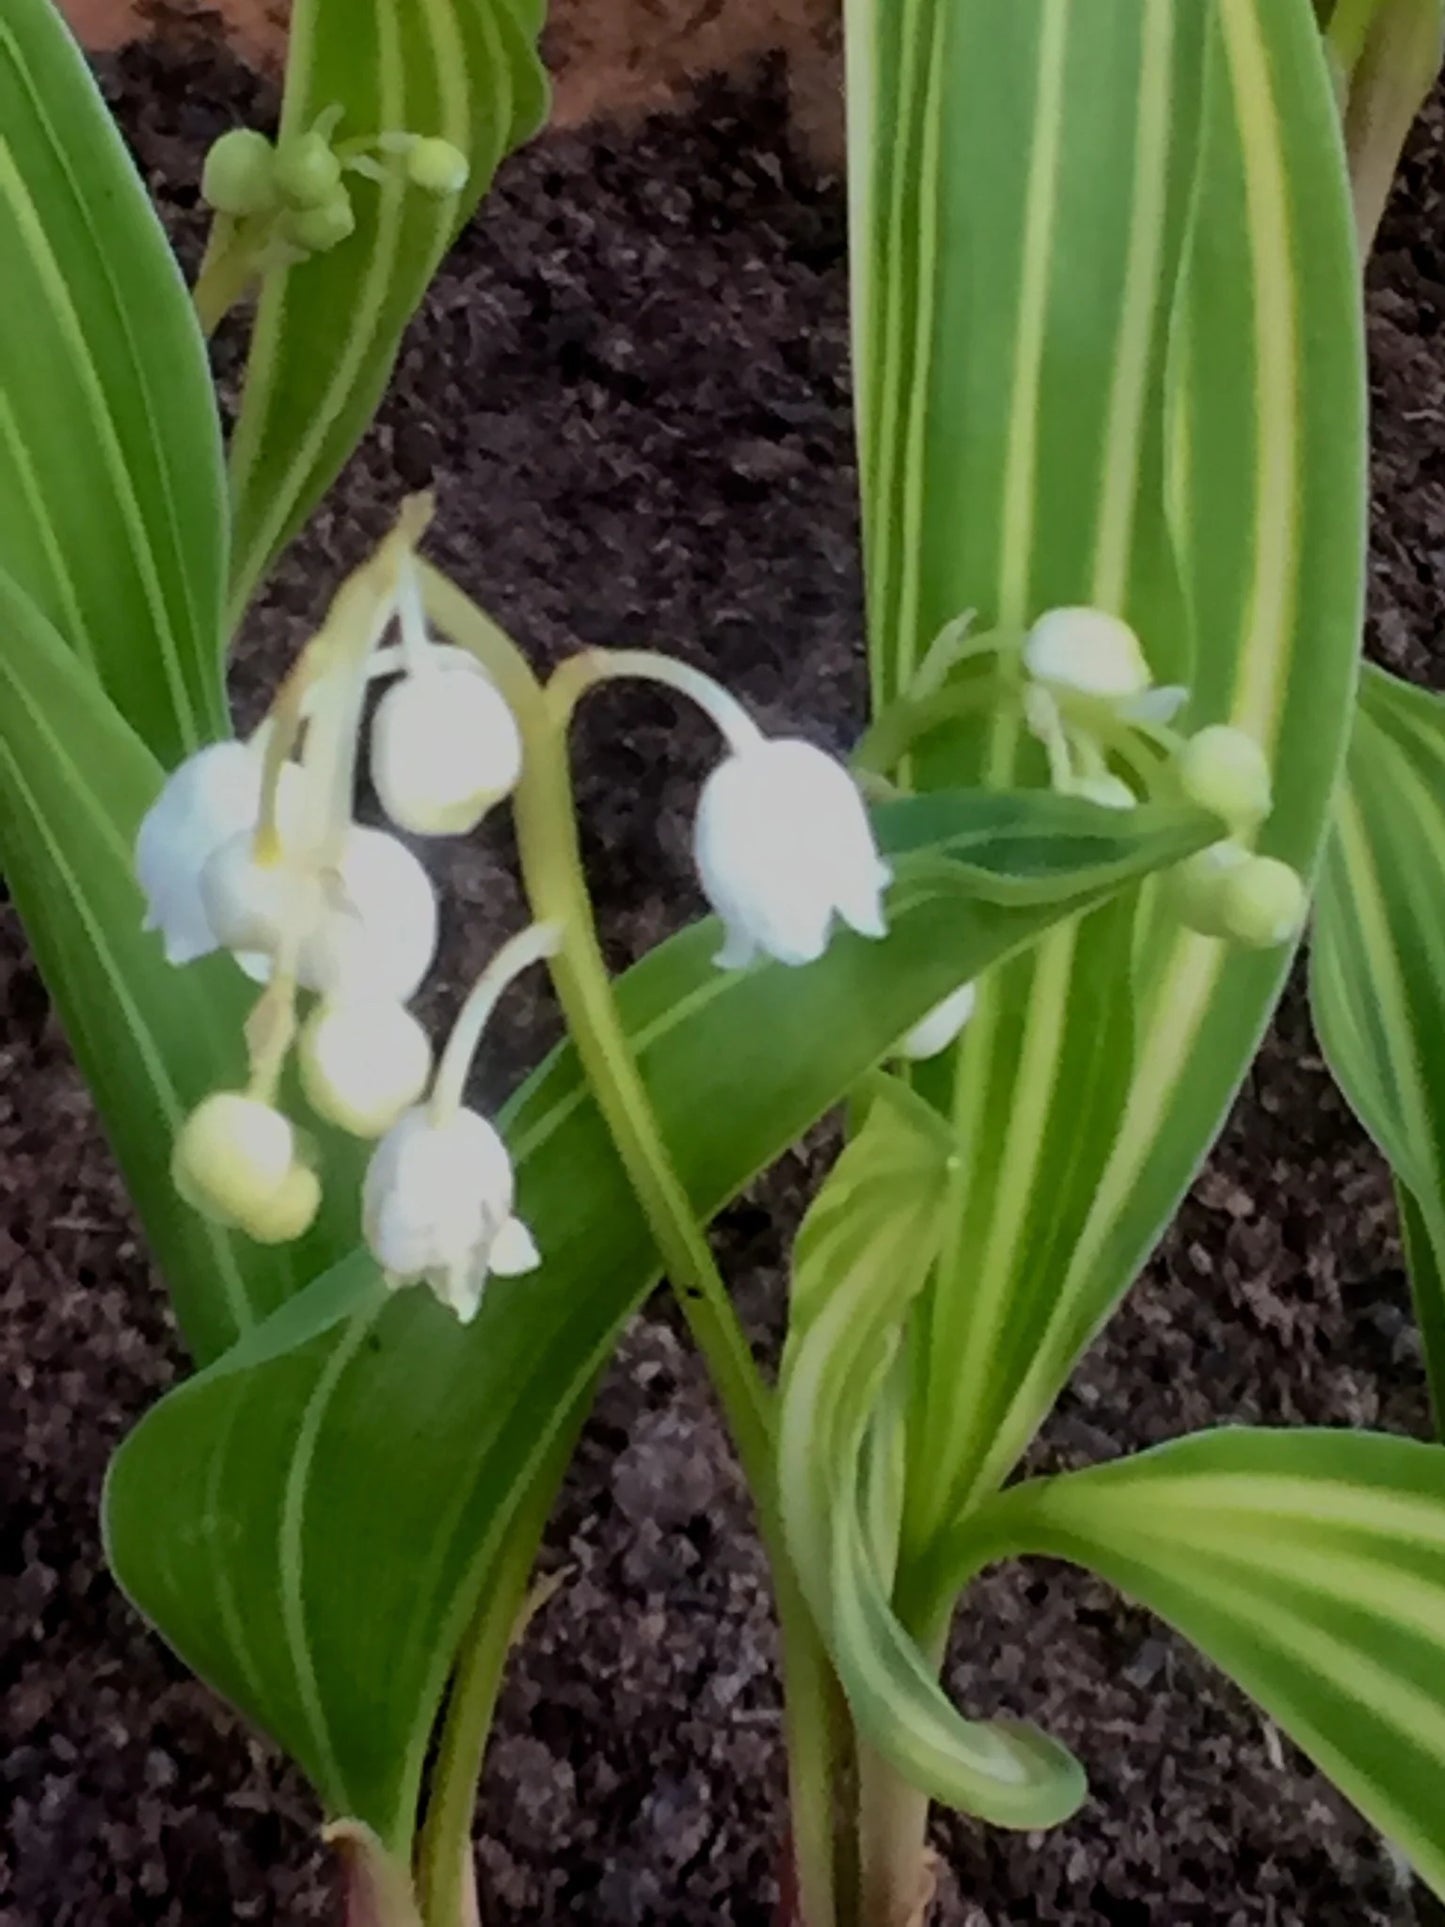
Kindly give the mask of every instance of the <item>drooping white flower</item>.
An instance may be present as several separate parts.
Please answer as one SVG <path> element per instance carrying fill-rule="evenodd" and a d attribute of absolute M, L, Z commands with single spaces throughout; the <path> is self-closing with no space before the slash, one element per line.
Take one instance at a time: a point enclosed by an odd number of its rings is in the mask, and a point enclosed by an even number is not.
<path fill-rule="evenodd" d="M 1055 688 L 1106 701 L 1124 701 L 1141 696 L 1152 684 L 1152 674 L 1137 635 L 1123 619 L 1092 607 L 1064 607 L 1047 612 L 1034 623 L 1023 645 L 1024 664 L 1032 677 Z"/>
<path fill-rule="evenodd" d="M 210 745 L 189 757 L 172 773 L 139 828 L 134 857 L 136 876 L 147 900 L 146 929 L 160 931 L 169 963 L 180 966 L 208 955 L 220 947 L 202 896 L 201 875 L 216 850 L 237 834 L 254 829 L 260 810 L 262 756 L 255 745 L 233 741 Z"/>
<path fill-rule="evenodd" d="M 523 753 L 520 733 L 512 711 L 493 683 L 477 669 L 435 666 L 429 661 L 395 683 L 379 704 L 371 736 L 371 773 L 387 816 L 401 828 L 423 835 L 457 835 L 474 829 L 491 806 L 512 792 L 521 774 Z"/>
<path fill-rule="evenodd" d="M 956 1040 L 974 1013 L 977 1001 L 977 984 L 971 979 L 946 997 L 905 1035 L 899 1047 L 899 1054 L 909 1060 L 922 1061 L 939 1055 Z"/>
<path fill-rule="evenodd" d="M 378 1138 L 423 1094 L 432 1073 L 432 1049 L 424 1027 L 402 1004 L 364 993 L 321 1001 L 306 1021 L 298 1044 L 298 1060 L 303 1089 L 316 1112 L 352 1135 Z"/>
<path fill-rule="evenodd" d="M 362 988 L 375 996 L 403 1003 L 415 995 L 435 955 L 439 925 L 435 889 L 423 865 L 399 840 L 385 832 L 354 826 L 345 833 L 340 861 L 334 872 L 320 873 L 297 845 L 285 845 L 274 863 L 258 857 L 253 833 L 233 837 L 218 849 L 204 868 L 202 894 L 212 927 L 252 976 L 265 980 L 293 922 L 297 933 L 297 979 L 304 987 L 327 994 Z"/>
<path fill-rule="evenodd" d="M 489 1274 L 516 1275 L 534 1268 L 541 1260 L 529 1232 L 514 1215 L 514 1174 L 507 1148 L 493 1126 L 476 1112 L 460 1107 L 438 1122 L 424 1106 L 408 1110 L 379 1143 L 370 1161 L 363 1188 L 363 1224 L 368 1246 L 394 1288 L 424 1281 L 464 1324 L 476 1317 Z"/>
<path fill-rule="evenodd" d="M 725 925 L 725 941 L 715 960 L 723 967 L 742 967 L 762 952 L 788 965 L 805 965 L 823 955 L 835 915 L 861 935 L 878 939 L 887 933 L 881 895 L 891 880 L 890 867 L 880 858 L 862 798 L 851 776 L 834 758 L 802 740 L 760 738 L 737 745 L 704 784 L 695 823 L 694 849 L 703 891 Z"/>

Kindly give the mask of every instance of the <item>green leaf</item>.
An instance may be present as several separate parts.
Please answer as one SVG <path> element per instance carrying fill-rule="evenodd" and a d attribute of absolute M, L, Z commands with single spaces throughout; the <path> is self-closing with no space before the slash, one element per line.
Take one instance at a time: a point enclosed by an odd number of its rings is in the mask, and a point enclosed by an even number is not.
<path fill-rule="evenodd" d="M 1445 1893 L 1445 1834 L 1439 1817 L 1445 1759 L 1445 1448 L 1381 1435 L 1317 1431 L 1273 1432 L 1238 1429 L 1191 1437 L 1113 1464 L 1017 1486 L 983 1509 L 956 1550 L 973 1566 L 1021 1553 L 1046 1553 L 1088 1567 L 1174 1625 L 1238 1681 L 1386 1836 L 1400 1845 L 1435 1894 Z"/>
<path fill-rule="evenodd" d="M 154 752 L 167 761 L 224 731 L 226 714 L 221 676 L 221 618 L 226 566 L 226 518 L 219 430 L 203 344 L 169 245 L 96 87 L 52 0 L 8 0 L 0 24 L 0 260 L 6 265 L 0 313 L 0 564 L 101 680 L 124 715 Z"/>
<path fill-rule="evenodd" d="M 1363 582 L 1365 454 L 1359 286 L 1336 110 L 1309 0 L 1016 0 L 850 0 L 855 319 L 873 687 L 879 707 L 906 697 L 932 640 L 966 609 L 980 631 L 1020 632 L 1045 608 L 1082 602 L 1122 613 L 1140 633 L 1158 679 L 1191 685 L 1190 725 L 1229 720 L 1261 741 L 1275 771 L 1277 806 L 1260 848 L 1311 870 L 1344 743 L 1357 660 Z M 1286 954 L 1243 954 L 1179 929 L 1161 892 L 1149 891 L 1083 926 L 1066 926 L 985 983 L 958 1051 L 917 1080 L 954 1126 L 959 1152 L 938 1279 L 918 1315 L 933 1364 L 915 1410 L 908 1540 L 918 1546 L 1008 1474 L 1087 1343 L 1135 1276 L 1218 1129 L 1282 984 Z M 917 745 L 906 769 L 919 787 L 1043 780 L 1040 752 L 1004 705 Z"/>
<path fill-rule="evenodd" d="M 656 1274 L 657 1259 L 631 1191 L 569 1048 L 555 1054 L 507 1109 L 504 1125 L 519 1171 L 519 1207 L 543 1251 L 542 1269 L 525 1280 L 494 1282 L 477 1324 L 463 1330 L 423 1291 L 388 1296 L 364 1256 L 324 1276 L 206 1373 L 175 1391 L 143 1421 L 114 1462 L 105 1506 L 110 1557 L 122 1585 L 196 1671 L 225 1693 L 302 1763 L 332 1812 L 361 1818 L 398 1854 L 407 1846 L 433 1718 L 464 1629 L 484 1591 L 514 1510 L 554 1439 L 577 1420 L 595 1374 Z M 1170 809 L 1121 815 L 1044 796 L 928 798 L 927 848 L 906 856 L 913 806 L 880 812 L 883 843 L 898 855 L 886 942 L 843 937 L 809 970 L 715 971 L 716 925 L 700 925 L 653 952 L 619 982 L 625 1022 L 682 1179 L 704 1220 L 846 1092 L 908 1027 L 969 973 L 1209 838 L 1206 819 Z"/>
<path fill-rule="evenodd" d="M 215 1358 L 356 1236 L 355 1204 L 336 1186 L 323 1223 L 294 1248 L 267 1251 L 207 1223 L 178 1200 L 168 1175 L 172 1141 L 179 1120 L 210 1089 L 243 1083 L 247 1060 L 241 1026 L 256 993 L 228 957 L 177 970 L 165 962 L 159 938 L 142 932 L 143 903 L 130 868 L 135 831 L 163 781 L 160 765 L 29 599 L 0 573 L 0 864 L 45 980 L 91 1090 L 152 1248 L 167 1278 L 186 1339 L 199 1359 Z M 355 1161 L 331 1149 L 332 1168 L 353 1173 Z"/>
<path fill-rule="evenodd" d="M 1390 1161 L 1399 1182 L 1407 1248 L 1437 1420 L 1445 1416 L 1445 1024 L 1445 701 L 1370 667 L 1365 674 L 1347 771 L 1322 874 L 1311 966 L 1311 992 L 1315 1021 L 1332 1071 L 1368 1131 Z"/>
<path fill-rule="evenodd" d="M 437 200 L 391 176 L 382 184 L 347 176 L 358 219 L 356 235 L 329 253 L 268 273 L 259 305 L 240 415 L 231 448 L 235 541 L 231 603 L 234 623 L 278 552 L 305 520 L 366 431 L 390 377 L 401 339 L 446 250 L 472 213 L 504 155 L 534 133 L 545 117 L 548 89 L 536 48 L 543 8 L 528 0 L 299 0 L 294 14 L 281 135 L 303 131 L 328 107 L 343 106 L 340 141 L 400 130 L 448 139 L 470 157 L 472 174 L 461 197 Z"/>
<path fill-rule="evenodd" d="M 931 1111 L 914 1099 L 922 1118 L 887 1094 L 875 1102 L 808 1213 L 795 1252 L 793 1312 L 781 1386 L 778 1478 L 790 1553 L 862 1735 L 916 1785 L 995 1824 L 1029 1829 L 1055 1824 L 1077 1809 L 1085 1793 L 1082 1771 L 1069 1753 L 1030 1727 L 965 1720 L 955 1711 L 891 1609 L 893 1505 L 877 1490 L 896 1458 L 899 1441 L 890 1411 L 904 1323 L 936 1260 L 952 1145 Z"/>

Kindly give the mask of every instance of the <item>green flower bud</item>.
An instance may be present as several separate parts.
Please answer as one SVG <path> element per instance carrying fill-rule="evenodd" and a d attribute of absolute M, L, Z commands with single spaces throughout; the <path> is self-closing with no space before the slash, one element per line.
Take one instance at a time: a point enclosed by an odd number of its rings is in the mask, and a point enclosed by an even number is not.
<path fill-rule="evenodd" d="M 1288 942 L 1297 935 L 1303 924 L 1307 907 L 1306 887 L 1299 873 L 1279 859 L 1255 856 L 1230 871 L 1221 887 L 1219 907 L 1227 936 L 1249 947 L 1268 948 Z"/>
<path fill-rule="evenodd" d="M 1223 890 L 1228 879 L 1252 860 L 1248 851 L 1235 842 L 1224 840 L 1196 853 L 1174 868 L 1169 877 L 1175 908 L 1182 923 L 1200 934 L 1213 937 L 1225 937 L 1228 931 L 1223 911 Z"/>
<path fill-rule="evenodd" d="M 1176 765 L 1185 797 L 1236 829 L 1249 829 L 1262 822 L 1272 809 L 1272 791 L 1269 767 L 1260 746 L 1244 732 L 1222 724 L 1202 729 L 1183 746 Z"/>
<path fill-rule="evenodd" d="M 287 203 L 297 210 L 315 210 L 331 204 L 342 182 L 342 163 L 327 140 L 315 131 L 285 140 L 277 151 L 275 167 L 277 189 Z"/>
<path fill-rule="evenodd" d="M 283 233 L 285 240 L 305 253 L 316 254 L 328 252 L 349 238 L 355 231 L 357 219 L 349 196 L 343 188 L 329 201 L 320 206 L 289 211 L 285 219 Z"/>
<path fill-rule="evenodd" d="M 295 1135 L 290 1121 L 273 1106 L 238 1092 L 218 1092 L 205 1099 L 182 1125 L 172 1153 L 172 1176 L 179 1194 L 196 1209 L 225 1223 L 240 1224 L 264 1209 L 282 1188 L 295 1163 Z"/>
<path fill-rule="evenodd" d="M 202 180 L 202 198 L 217 213 L 241 218 L 265 214 L 275 207 L 278 195 L 276 153 L 270 141 L 257 130 L 237 127 L 218 139 L 207 153 Z"/>
<path fill-rule="evenodd" d="M 462 150 L 448 140 L 437 138 L 418 139 L 407 155 L 407 173 L 411 184 L 428 193 L 443 199 L 459 194 L 466 185 L 470 172 L 470 163 Z"/>
<path fill-rule="evenodd" d="M 297 1163 L 292 1166 L 279 1188 L 260 1204 L 238 1220 L 240 1229 L 257 1242 L 266 1245 L 278 1245 L 291 1242 L 303 1236 L 317 1217 L 323 1191 L 316 1173 L 306 1165 Z"/>

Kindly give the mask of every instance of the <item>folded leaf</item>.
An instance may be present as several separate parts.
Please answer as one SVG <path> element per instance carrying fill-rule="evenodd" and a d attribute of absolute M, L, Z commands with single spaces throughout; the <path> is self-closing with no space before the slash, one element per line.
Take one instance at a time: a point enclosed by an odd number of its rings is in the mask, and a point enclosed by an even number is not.
<path fill-rule="evenodd" d="M 1082 1772 L 1068 1751 L 1028 1727 L 965 1720 L 949 1703 L 925 1657 L 894 1615 L 890 1601 L 893 1571 L 869 1514 L 875 1486 L 898 1447 L 886 1396 L 905 1322 L 937 1256 L 951 1147 L 946 1133 L 922 1123 L 895 1099 L 880 1097 L 835 1167 L 804 1222 L 795 1255 L 793 1315 L 781 1386 L 779 1485 L 789 1549 L 862 1735 L 911 1781 L 936 1797 L 1000 1825 L 1033 1829 L 1059 1822 L 1077 1808 L 1085 1792 Z"/>
<path fill-rule="evenodd" d="M 1350 756 L 1322 875 L 1311 966 L 1311 993 L 1315 1020 L 1332 1071 L 1369 1133 L 1389 1158 L 1401 1189 L 1410 1266 L 1438 1423 L 1445 1415 L 1445 983 L 1445 700 L 1370 667 L 1365 673 Z"/>
<path fill-rule="evenodd" d="M 1445 1833 L 1440 1820 L 1440 1788 L 1445 1772 L 1445 1448 L 1381 1435 L 1312 1431 L 1277 1433 L 1242 1429 L 1198 1435 L 1110 1465 L 1018 1486 L 984 1508 L 955 1547 L 971 1567 L 1017 1553 L 1047 1553 L 1088 1567 L 1177 1627 L 1240 1683 L 1385 1835 L 1400 1845 L 1437 1896 L 1445 1892 Z"/>
<path fill-rule="evenodd" d="M 443 253 L 474 210 L 503 156 L 535 132 L 545 116 L 548 90 L 536 47 L 543 9 L 535 0 L 361 0 L 299 0 L 293 15 L 282 134 L 302 131 L 332 105 L 343 108 L 340 141 L 404 131 L 448 140 L 470 158 L 471 176 L 460 196 L 435 199 L 393 173 L 381 184 L 346 176 L 358 222 L 356 234 L 331 252 L 268 274 L 262 293 L 231 456 L 235 525 L 231 619 L 237 619 L 276 554 L 299 528 L 364 434 L 389 380 L 404 329 L 419 306 Z"/>
<path fill-rule="evenodd" d="M 519 1168 L 519 1208 L 544 1254 L 539 1272 L 493 1283 L 477 1324 L 464 1330 L 422 1290 L 389 1296 L 361 1256 L 321 1278 L 219 1363 L 163 1400 L 119 1451 L 106 1494 L 107 1545 L 118 1579 L 194 1670 L 230 1697 L 305 1767 L 332 1812 L 362 1819 L 398 1854 L 408 1843 L 433 1718 L 464 1627 L 475 1610 L 516 1506 L 559 1433 L 577 1424 L 593 1379 L 658 1270 L 650 1239 L 609 1138 L 568 1048 L 555 1054 L 507 1110 L 504 1127 Z M 712 968 L 718 928 L 702 924 L 656 950 L 619 982 L 623 1014 L 674 1160 L 701 1217 L 707 1218 L 809 1126 L 964 976 L 1208 839 L 1207 819 L 1179 811 L 1108 812 L 1055 798 L 961 795 L 931 802 L 931 844 L 911 857 L 888 808 L 878 818 L 897 868 L 886 942 L 841 936 L 817 966 L 724 973 Z M 1030 867 L 1036 902 L 990 902 L 978 880 L 1002 890 L 1019 862 Z"/>
<path fill-rule="evenodd" d="M 7 0 L 0 21 L 0 261 L 4 261 L 4 296 L 0 303 L 0 565 L 104 682 L 113 700 L 150 748 L 167 763 L 226 728 L 221 661 L 221 617 L 226 569 L 226 514 L 219 427 L 203 343 L 166 237 L 109 114 L 53 0 Z"/>

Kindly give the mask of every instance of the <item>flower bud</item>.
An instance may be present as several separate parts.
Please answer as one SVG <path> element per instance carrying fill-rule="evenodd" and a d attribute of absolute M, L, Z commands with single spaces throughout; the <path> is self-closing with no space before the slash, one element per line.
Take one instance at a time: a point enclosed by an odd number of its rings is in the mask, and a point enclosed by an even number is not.
<path fill-rule="evenodd" d="M 342 164 L 329 142 L 319 133 L 313 131 L 282 141 L 275 158 L 275 183 L 280 194 L 292 208 L 299 210 L 318 210 L 333 201 L 342 182 Z"/>
<path fill-rule="evenodd" d="M 218 214 L 242 218 L 270 213 L 278 201 L 277 155 L 270 141 L 256 129 L 236 128 L 221 136 L 209 150 L 204 165 L 201 190 L 204 201 Z"/>
<path fill-rule="evenodd" d="M 271 1196 L 238 1220 L 239 1228 L 255 1241 L 264 1245 L 278 1245 L 291 1242 L 303 1236 L 315 1220 L 321 1203 L 322 1190 L 319 1178 L 311 1168 L 298 1162 L 291 1167 L 280 1186 Z"/>
<path fill-rule="evenodd" d="M 914 1061 L 927 1060 L 940 1054 L 956 1040 L 973 1014 L 977 1000 L 977 985 L 971 979 L 943 1000 L 905 1035 L 899 1047 L 899 1055 Z"/>
<path fill-rule="evenodd" d="M 267 1207 L 284 1185 L 295 1162 L 295 1133 L 289 1120 L 273 1106 L 238 1092 L 218 1092 L 205 1099 L 181 1126 L 172 1154 L 172 1178 L 180 1195 L 200 1211 L 227 1224 L 241 1224 Z"/>
<path fill-rule="evenodd" d="M 1242 731 L 1226 725 L 1212 725 L 1198 732 L 1183 746 L 1177 761 L 1179 779 L 1186 798 L 1238 830 L 1252 829 L 1267 817 L 1273 804 L 1269 766 L 1260 745 Z"/>
<path fill-rule="evenodd" d="M 1124 620 L 1100 610 L 1086 607 L 1065 607 L 1046 612 L 1033 626 L 1024 643 L 1023 658 L 1030 675 L 1057 688 L 1108 701 L 1123 701 L 1140 696 L 1153 681 L 1139 638 Z"/>
<path fill-rule="evenodd" d="M 407 157 L 407 175 L 412 184 L 430 194 L 443 198 L 459 194 L 466 185 L 470 172 L 468 157 L 452 142 L 439 138 L 421 138 L 410 150 Z"/>
<path fill-rule="evenodd" d="M 1251 860 L 1249 852 L 1233 841 L 1222 840 L 1196 853 L 1172 869 L 1169 880 L 1177 914 L 1185 925 L 1202 935 L 1222 938 L 1228 934 L 1223 914 L 1222 893 L 1227 878 Z"/>
<path fill-rule="evenodd" d="M 339 188 L 331 198 L 316 206 L 288 211 L 283 228 L 284 238 L 294 246 L 309 254 L 325 253 L 344 242 L 355 232 L 356 218 L 350 197 L 344 188 Z"/>
<path fill-rule="evenodd" d="M 1244 864 L 1232 867 L 1222 883 L 1218 910 L 1227 936 L 1249 947 L 1266 948 L 1290 942 L 1302 929 L 1307 907 L 1307 893 L 1303 879 L 1295 869 L 1276 858 L 1252 856 Z"/>
<path fill-rule="evenodd" d="M 423 865 L 395 836 L 374 829 L 354 827 L 347 834 L 338 872 L 322 881 L 323 910 L 303 943 L 298 974 L 303 985 L 330 996 L 363 994 L 405 1004 L 415 995 L 432 963 L 438 942 L 438 915 L 435 889 Z"/>
<path fill-rule="evenodd" d="M 357 1137 L 381 1137 L 420 1098 L 431 1076 L 432 1049 L 424 1027 L 402 1004 L 362 995 L 319 1003 L 302 1030 L 298 1055 L 301 1080 L 307 1099 L 318 1114 Z"/>
<path fill-rule="evenodd" d="M 371 740 L 371 771 L 376 790 L 390 819 L 415 834 L 462 834 L 474 829 L 490 806 L 510 793 L 521 775 L 523 750 L 519 728 L 505 699 L 485 675 L 466 669 L 426 667 L 405 676 L 386 693 L 378 707 Z"/>

